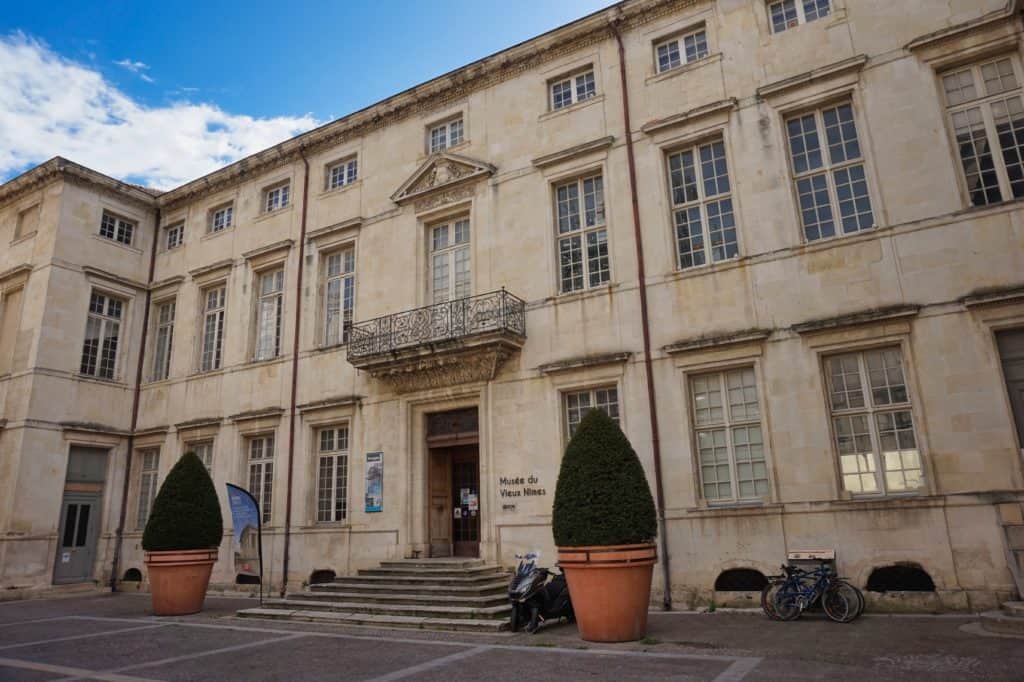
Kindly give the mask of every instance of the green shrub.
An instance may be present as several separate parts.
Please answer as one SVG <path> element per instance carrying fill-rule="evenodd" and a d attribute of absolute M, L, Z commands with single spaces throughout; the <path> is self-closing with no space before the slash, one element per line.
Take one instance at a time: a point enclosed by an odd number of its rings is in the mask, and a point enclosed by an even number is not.
<path fill-rule="evenodd" d="M 223 533 L 223 521 L 220 506 L 213 483 L 203 463 L 194 452 L 186 452 L 167 475 L 154 501 L 143 535 L 143 548 L 147 551 L 164 551 L 206 549 L 219 546 Z"/>
<path fill-rule="evenodd" d="M 616 423 L 602 411 L 594 409 L 585 415 L 568 445 L 562 462 L 556 487 L 553 514 L 553 531 L 555 544 L 560 547 L 599 546 L 648 543 L 657 536 L 656 510 L 643 468 L 629 441 Z"/>

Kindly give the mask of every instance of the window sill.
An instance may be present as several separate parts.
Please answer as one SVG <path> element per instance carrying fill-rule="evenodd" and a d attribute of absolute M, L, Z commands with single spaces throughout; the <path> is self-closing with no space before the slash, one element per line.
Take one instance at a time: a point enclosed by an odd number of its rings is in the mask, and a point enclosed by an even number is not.
<path fill-rule="evenodd" d="M 333 188 L 323 190 L 317 194 L 317 198 L 323 198 L 341 194 L 348 190 L 361 186 L 362 182 L 362 178 L 358 178 L 358 179 L 350 183 Z"/>
<path fill-rule="evenodd" d="M 225 373 L 226 369 L 222 366 L 215 369 L 205 370 L 197 370 L 187 376 L 186 378 L 203 378 L 221 375 Z"/>
<path fill-rule="evenodd" d="M 170 248 L 164 248 L 159 251 L 160 255 L 181 251 L 184 246 L 184 242 L 174 247 Z"/>
<path fill-rule="evenodd" d="M 352 528 L 351 522 L 347 520 L 331 522 L 314 522 L 299 527 L 300 530 L 311 531 L 330 531 L 343 530 Z"/>
<path fill-rule="evenodd" d="M 316 346 L 313 350 L 313 352 L 318 353 L 324 353 L 341 350 L 346 348 L 348 344 L 347 342 L 338 342 L 340 343 L 328 344 L 324 344 Z"/>
<path fill-rule="evenodd" d="M 469 147 L 471 143 L 470 139 L 465 139 L 458 144 L 450 146 L 435 152 L 430 152 L 428 147 L 416 162 L 421 163 L 427 159 L 427 158 L 441 154 L 454 152 L 463 150 Z"/>
<path fill-rule="evenodd" d="M 554 110 L 549 110 L 538 116 L 538 122 L 543 122 L 561 116 L 566 115 L 587 107 L 603 102 L 605 98 L 605 94 L 599 94 L 582 101 Z"/>
<path fill-rule="evenodd" d="M 665 281 L 680 280 L 728 270 L 732 269 L 741 265 L 745 260 L 743 256 L 738 255 L 731 258 L 718 261 L 711 263 L 698 266 L 694 266 L 684 269 L 675 269 L 670 273 L 665 276 Z"/>
<path fill-rule="evenodd" d="M 128 384 L 117 380 L 118 379 L 105 379 L 93 376 L 78 373 L 74 375 L 79 380 L 106 386 L 111 386 L 124 388 L 128 388 Z"/>
<path fill-rule="evenodd" d="M 247 368 L 274 364 L 286 361 L 288 356 L 280 354 L 272 358 L 262 359 L 251 358 L 245 365 Z"/>
<path fill-rule="evenodd" d="M 234 228 L 234 223 L 231 226 L 220 230 L 215 232 L 213 231 L 207 231 L 200 239 L 200 241 L 203 241 L 215 238 L 233 232 Z"/>
<path fill-rule="evenodd" d="M 268 212 L 262 212 L 251 220 L 255 223 L 261 222 L 286 213 L 292 211 L 295 204 L 290 202 L 288 205 Z"/>
<path fill-rule="evenodd" d="M 648 75 L 645 79 L 645 85 L 656 83 L 671 79 L 686 73 L 690 73 L 703 67 L 720 62 L 723 57 L 723 53 L 719 52 L 707 56 L 701 59 L 678 66 L 659 73 Z"/>
<path fill-rule="evenodd" d="M 142 250 L 130 245 L 123 244 L 113 239 L 109 239 L 98 234 L 92 234 L 92 238 L 102 242 L 106 244 L 111 245 L 130 252 L 140 256 L 143 254 Z"/>
<path fill-rule="evenodd" d="M 38 231 L 37 230 L 26 234 L 14 239 L 10 242 L 10 246 L 12 247 L 23 242 L 28 241 L 32 239 L 37 235 Z"/>
<path fill-rule="evenodd" d="M 873 235 L 882 229 L 877 223 L 870 227 L 861 229 L 855 232 L 838 234 L 834 236 L 819 239 L 811 241 L 807 241 L 805 236 L 801 243 L 795 247 L 795 252 L 800 253 L 806 253 L 813 252 L 820 249 L 826 249 L 848 240 L 854 240 L 860 237 Z M 804 227 L 800 224 L 800 231 Z"/>
<path fill-rule="evenodd" d="M 588 298 L 604 295 L 609 295 L 621 287 L 620 283 L 608 283 L 599 286 L 576 291 L 557 294 L 544 300 L 544 302 L 552 302 L 556 304 L 568 303 Z"/>

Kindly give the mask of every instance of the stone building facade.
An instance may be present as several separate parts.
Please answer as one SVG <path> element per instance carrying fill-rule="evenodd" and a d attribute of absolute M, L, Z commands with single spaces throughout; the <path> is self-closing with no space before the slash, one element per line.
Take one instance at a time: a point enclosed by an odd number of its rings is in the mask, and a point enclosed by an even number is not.
<path fill-rule="evenodd" d="M 158 485 L 181 453 L 192 448 L 204 457 L 226 505 L 225 481 L 251 489 L 263 503 L 263 541 L 267 582 L 297 586 L 318 570 L 346 574 L 388 558 L 467 554 L 509 565 L 515 553 L 535 548 L 552 558 L 550 515 L 561 450 L 583 411 L 593 406 L 613 413 L 633 443 L 660 498 L 662 568 L 656 573 L 655 598 L 682 605 L 722 598 L 730 577 L 772 572 L 796 549 L 836 549 L 840 571 L 864 586 L 878 568 L 910 565 L 924 570 L 936 587 L 924 603 L 952 608 L 984 608 L 1015 593 L 1020 575 L 1024 369 L 1024 71 L 1021 15 L 1015 1 L 761 0 L 628 0 L 406 91 L 168 192 L 149 192 L 57 157 L 0 187 L 0 587 L 11 592 L 145 574 L 140 531 Z M 213 580 L 233 584 L 238 574 L 227 532 Z"/>

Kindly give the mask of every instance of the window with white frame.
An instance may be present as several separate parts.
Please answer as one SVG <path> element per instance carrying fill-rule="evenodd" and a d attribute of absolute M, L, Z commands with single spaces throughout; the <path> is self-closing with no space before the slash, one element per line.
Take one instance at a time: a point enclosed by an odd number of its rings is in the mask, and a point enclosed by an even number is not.
<path fill-rule="evenodd" d="M 560 78 L 550 83 L 550 105 L 552 110 L 560 109 L 590 99 L 596 95 L 596 85 L 594 72 L 591 68 L 581 73 Z"/>
<path fill-rule="evenodd" d="M 328 346 L 348 342 L 353 319 L 355 275 L 355 248 L 350 247 L 324 256 L 324 310 L 323 314 L 324 324 L 324 344 Z"/>
<path fill-rule="evenodd" d="M 689 380 L 694 430 L 702 496 L 709 502 L 733 502 L 759 500 L 769 495 L 769 486 L 755 373 L 752 367 L 695 375 Z"/>
<path fill-rule="evenodd" d="M 343 425 L 319 430 L 317 459 L 318 467 L 317 502 L 317 523 L 344 521 L 347 516 L 347 492 L 349 437 L 348 427 Z"/>
<path fill-rule="evenodd" d="M 200 370 L 205 372 L 221 368 L 224 335 L 225 331 L 226 293 L 226 285 L 218 285 L 205 290 L 202 295 L 203 307 L 202 340 L 200 355 Z"/>
<path fill-rule="evenodd" d="M 181 222 L 165 228 L 165 249 L 169 251 L 178 248 L 183 244 L 184 230 L 184 223 Z"/>
<path fill-rule="evenodd" d="M 156 317 L 156 332 L 154 342 L 153 366 L 151 377 L 153 381 L 159 381 L 168 378 L 173 342 L 173 335 L 176 307 L 176 303 L 172 301 L 157 304 Z"/>
<path fill-rule="evenodd" d="M 18 212 L 17 220 L 13 239 L 16 240 L 37 232 L 40 214 L 40 204 L 36 203 L 29 207 Z"/>
<path fill-rule="evenodd" d="M 249 490 L 256 500 L 261 512 L 261 520 L 264 524 L 269 522 L 271 518 L 274 462 L 274 435 L 268 435 L 249 439 L 248 443 L 249 457 L 248 465 L 249 471 Z"/>
<path fill-rule="evenodd" d="M 114 378 L 122 317 L 124 306 L 123 301 L 95 291 L 91 293 L 80 367 L 80 374 L 110 380 Z"/>
<path fill-rule="evenodd" d="M 436 304 L 467 297 L 471 292 L 470 235 L 470 222 L 468 218 L 460 218 L 445 223 L 432 226 L 430 230 L 430 277 L 432 302 Z"/>
<path fill-rule="evenodd" d="M 464 129 L 463 118 L 460 116 L 456 118 L 430 127 L 428 131 L 428 148 L 430 153 L 436 153 L 457 145 L 463 141 L 464 137 Z"/>
<path fill-rule="evenodd" d="M 598 174 L 557 185 L 555 189 L 555 210 L 558 235 L 557 240 L 559 264 L 560 293 L 567 293 L 601 285 L 610 281 L 610 272 L 602 175 Z"/>
<path fill-rule="evenodd" d="M 736 257 L 738 253 L 737 233 L 724 142 L 716 140 L 672 153 L 668 157 L 669 180 L 677 253 L 678 268 L 683 269 L 704 265 L 709 261 L 716 262 Z"/>
<path fill-rule="evenodd" d="M 655 54 L 658 73 L 662 73 L 678 67 L 684 64 L 691 63 L 707 57 L 709 53 L 706 30 L 702 28 L 695 31 L 690 32 L 661 41 L 655 44 Z"/>
<path fill-rule="evenodd" d="M 570 439 L 575 433 L 585 414 L 592 409 L 598 409 L 603 411 L 617 423 L 619 423 L 619 408 L 617 392 L 617 388 L 613 386 L 606 386 L 580 391 L 569 392 L 564 395 L 564 400 L 567 435 Z"/>
<path fill-rule="evenodd" d="M 231 227 L 233 223 L 233 204 L 228 203 L 213 210 L 210 215 L 209 232 L 214 233 L 220 232 Z"/>
<path fill-rule="evenodd" d="M 284 269 L 277 269 L 272 271 L 260 274 L 258 278 L 259 296 L 257 304 L 256 346 L 254 356 L 254 360 L 268 360 L 279 356 L 281 351 L 281 340 Z"/>
<path fill-rule="evenodd" d="M 103 237 L 120 243 L 131 246 L 136 225 L 134 222 L 104 211 L 102 215 L 99 233 Z"/>
<path fill-rule="evenodd" d="M 874 227 L 875 223 L 866 175 L 864 158 L 854 117 L 852 103 L 845 102 L 786 119 L 786 127 L 792 170 L 805 238 L 809 241 L 833 237 L 837 234 L 837 222 L 841 225 L 842 233 L 849 234 Z"/>
<path fill-rule="evenodd" d="M 831 0 L 782 0 L 777 2 L 770 2 L 768 8 L 773 33 L 780 33 L 790 28 L 828 16 L 831 12 Z"/>
<path fill-rule="evenodd" d="M 889 348 L 844 354 L 826 358 L 825 362 L 833 431 L 843 487 L 852 494 L 876 494 L 897 493 L 919 490 L 923 485 L 923 469 L 916 438 L 911 402 L 900 348 Z"/>
<path fill-rule="evenodd" d="M 330 190 L 354 183 L 358 178 L 358 162 L 356 157 L 352 156 L 332 164 L 327 167 L 327 185 L 326 189 Z"/>
<path fill-rule="evenodd" d="M 145 528 L 152 505 L 157 492 L 159 456 L 159 449 L 148 449 L 139 452 L 140 466 L 136 525 L 136 529 L 140 531 Z"/>
<path fill-rule="evenodd" d="M 290 183 L 287 182 L 268 189 L 264 191 L 264 211 L 268 213 L 285 207 L 288 205 L 290 197 Z"/>
<path fill-rule="evenodd" d="M 1022 98 L 1020 65 L 1014 57 L 1002 56 L 955 69 L 942 75 L 943 90 L 971 206 L 981 206 L 1024 196 L 1024 106 Z"/>
<path fill-rule="evenodd" d="M 186 449 L 196 454 L 202 462 L 208 473 L 212 475 L 213 445 L 213 441 L 201 441 L 187 444 Z"/>

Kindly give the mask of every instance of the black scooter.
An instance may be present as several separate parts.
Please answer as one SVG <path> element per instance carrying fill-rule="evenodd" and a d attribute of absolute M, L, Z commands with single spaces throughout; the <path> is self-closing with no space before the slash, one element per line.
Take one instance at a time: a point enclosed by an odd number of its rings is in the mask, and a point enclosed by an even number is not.
<path fill-rule="evenodd" d="M 512 604 L 511 629 L 514 633 L 522 627 L 530 634 L 535 633 L 544 621 L 565 619 L 571 624 L 575 619 L 565 576 L 560 572 L 550 580 L 551 570 L 536 566 L 537 553 L 532 552 L 525 555 L 515 555 L 520 561 L 508 588 L 509 598 Z"/>

